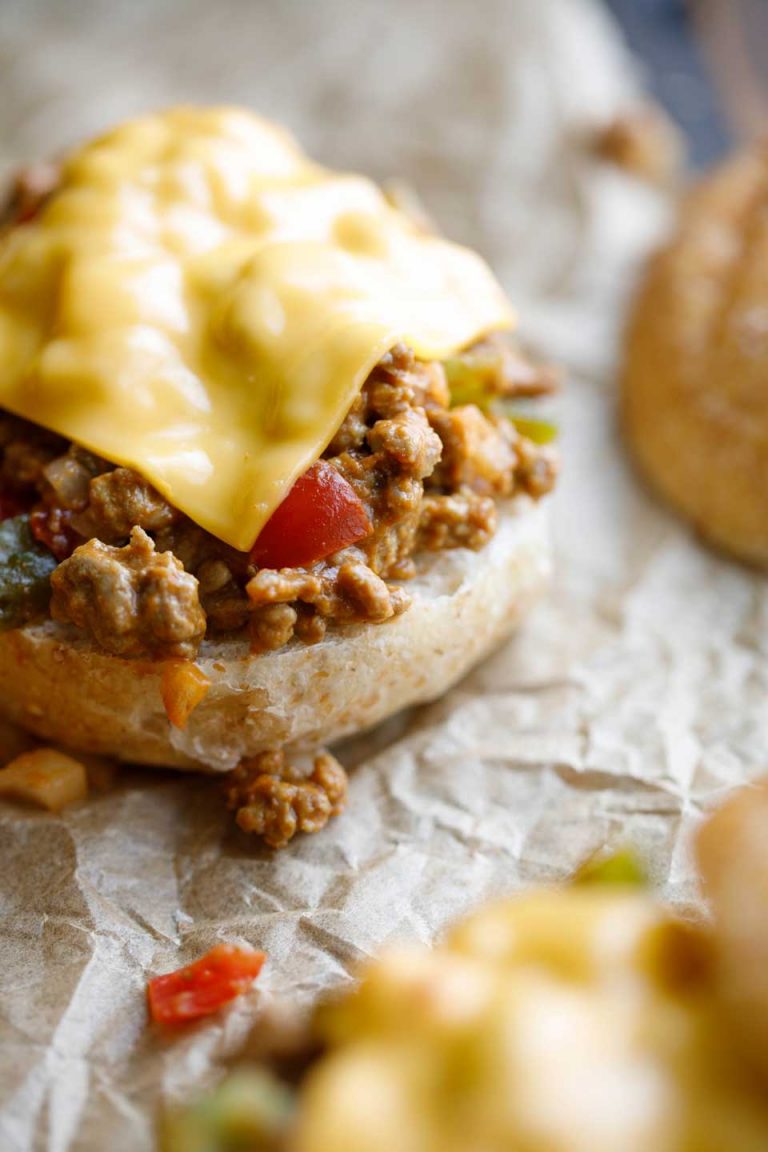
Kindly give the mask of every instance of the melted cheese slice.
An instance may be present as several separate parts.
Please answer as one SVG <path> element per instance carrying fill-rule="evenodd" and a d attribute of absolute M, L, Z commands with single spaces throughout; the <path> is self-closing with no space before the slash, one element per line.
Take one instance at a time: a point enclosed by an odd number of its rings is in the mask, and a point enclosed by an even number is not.
<path fill-rule="evenodd" d="M 511 307 L 485 263 L 473 253 L 427 233 L 389 203 L 368 179 L 327 171 L 308 160 L 288 134 L 242 110 L 179 108 L 128 122 L 72 155 L 64 164 L 62 184 L 35 221 L 8 232 L 0 246 L 0 405 L 145 476 L 169 501 L 204 528 L 240 550 L 247 550 L 295 480 L 324 451 L 377 360 L 398 341 L 406 341 L 422 359 L 443 358 L 491 330 L 512 326 Z"/>

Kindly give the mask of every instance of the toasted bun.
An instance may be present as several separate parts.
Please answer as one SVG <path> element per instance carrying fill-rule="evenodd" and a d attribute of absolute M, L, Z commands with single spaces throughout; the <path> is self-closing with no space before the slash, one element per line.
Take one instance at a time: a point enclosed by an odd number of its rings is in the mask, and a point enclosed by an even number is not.
<path fill-rule="evenodd" d="M 220 772 L 233 768 L 241 758 L 274 746 L 313 747 L 364 729 L 407 706 L 437 698 L 513 628 L 544 587 L 551 567 L 544 509 L 522 499 L 505 507 L 496 537 L 479 553 L 463 549 L 426 556 L 418 576 L 407 585 L 414 601 L 402 616 L 381 624 L 343 627 L 312 647 L 295 641 L 278 651 L 252 656 L 244 640 L 206 641 L 196 662 L 212 682 L 207 695 L 193 712 L 184 731 L 170 726 L 161 697 L 162 664 L 123 660 L 97 651 L 68 627 L 48 622 L 0 634 L 0 707 L 5 715 L 42 738 L 84 751 L 107 754 L 131 762 Z"/>
<path fill-rule="evenodd" d="M 682 207 L 678 229 L 670 244 L 651 262 L 629 325 L 623 392 L 623 419 L 627 438 L 643 470 L 659 492 L 688 517 L 711 542 L 747 560 L 768 565 L 768 275 L 768 216 L 764 210 L 768 191 L 768 150 L 764 147 L 741 156 L 705 180 Z"/>

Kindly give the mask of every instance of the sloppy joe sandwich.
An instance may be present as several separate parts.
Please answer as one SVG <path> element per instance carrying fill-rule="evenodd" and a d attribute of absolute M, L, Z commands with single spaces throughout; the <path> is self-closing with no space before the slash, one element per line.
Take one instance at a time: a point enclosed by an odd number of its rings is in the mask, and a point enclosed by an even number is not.
<path fill-rule="evenodd" d="M 481 257 L 430 232 L 363 177 L 332 172 L 310 161 L 288 134 L 244 110 L 177 108 L 123 124 L 55 164 L 20 175 L 0 233 L 0 426 L 3 522 L 0 530 L 0 706 L 7 716 L 47 740 L 140 763 L 240 772 L 285 778 L 284 747 L 310 749 L 441 693 L 515 624 L 545 582 L 549 564 L 540 500 L 552 488 L 556 469 L 547 426 L 518 405 L 552 388 L 552 371 L 527 359 L 513 337 L 514 312 Z M 331 767 L 320 758 L 312 785 L 321 791 Z"/>

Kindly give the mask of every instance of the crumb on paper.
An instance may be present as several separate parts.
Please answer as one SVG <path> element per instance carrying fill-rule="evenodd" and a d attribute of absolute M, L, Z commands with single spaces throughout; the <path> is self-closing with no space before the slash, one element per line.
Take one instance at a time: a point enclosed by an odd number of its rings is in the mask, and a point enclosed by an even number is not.
<path fill-rule="evenodd" d="M 53 812 L 58 812 L 68 806 L 84 800 L 88 792 L 88 779 L 84 764 L 68 755 L 50 747 L 42 747 L 21 754 L 0 771 L 0 795 L 34 804 Z"/>
<path fill-rule="evenodd" d="M 235 819 L 242 830 L 262 837 L 267 845 L 273 848 L 284 847 L 297 832 L 312 833 L 324 827 L 328 820 L 343 811 L 347 793 L 347 775 L 338 760 L 328 752 L 320 752 L 315 756 L 311 775 L 288 763 L 284 750 L 263 752 L 242 762 L 226 779 L 225 792 L 228 807 L 236 812 Z"/>

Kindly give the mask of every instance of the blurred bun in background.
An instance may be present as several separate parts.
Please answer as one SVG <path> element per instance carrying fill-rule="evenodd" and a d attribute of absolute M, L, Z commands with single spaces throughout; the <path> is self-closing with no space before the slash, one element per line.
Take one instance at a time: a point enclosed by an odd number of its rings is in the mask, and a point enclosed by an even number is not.
<path fill-rule="evenodd" d="M 623 384 L 623 422 L 629 442 L 646 476 L 711 542 L 748 561 L 768 565 L 768 389 L 768 151 L 757 146 L 723 166 L 700 184 L 682 204 L 678 226 L 670 243 L 651 261 L 630 319 Z"/>

